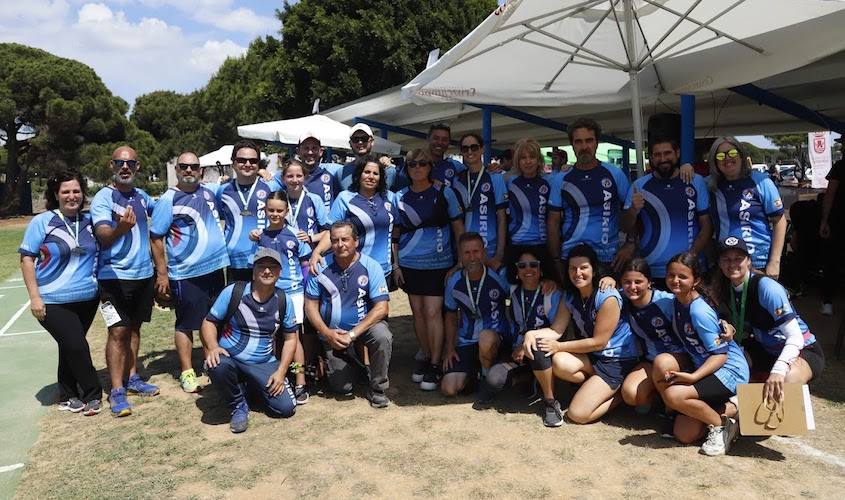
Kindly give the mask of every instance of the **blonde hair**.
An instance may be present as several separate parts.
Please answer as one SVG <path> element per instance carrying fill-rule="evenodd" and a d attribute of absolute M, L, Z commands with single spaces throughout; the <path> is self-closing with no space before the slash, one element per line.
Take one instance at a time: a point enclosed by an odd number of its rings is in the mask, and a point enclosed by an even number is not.
<path fill-rule="evenodd" d="M 513 150 L 513 157 L 514 167 L 522 173 L 519 166 L 519 159 L 524 156 L 533 157 L 537 159 L 537 163 L 538 169 L 542 171 L 545 164 L 541 153 L 540 144 L 535 140 L 531 138 L 522 138 L 515 143 Z"/>

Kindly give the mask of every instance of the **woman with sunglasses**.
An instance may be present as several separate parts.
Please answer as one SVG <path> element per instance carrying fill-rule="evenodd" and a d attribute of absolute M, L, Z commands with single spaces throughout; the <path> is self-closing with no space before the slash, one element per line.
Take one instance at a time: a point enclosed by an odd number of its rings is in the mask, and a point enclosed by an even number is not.
<path fill-rule="evenodd" d="M 81 413 L 88 416 L 98 414 L 101 410 L 102 389 L 92 361 L 86 335 L 92 323 L 98 304 L 98 285 L 94 275 L 98 248 L 93 232 L 90 214 L 82 212 L 86 196 L 86 182 L 78 172 L 63 172 L 48 181 L 45 197 L 47 211 L 34 217 L 27 227 L 19 249 L 21 270 L 30 301 L 31 313 L 58 343 L 58 360 L 59 410 Z"/>
<path fill-rule="evenodd" d="M 464 213 L 464 224 L 466 232 L 476 232 L 481 235 L 485 245 L 489 267 L 498 270 L 503 262 L 507 236 L 507 190 L 502 173 L 489 173 L 482 162 L 484 150 L 483 140 L 478 134 L 470 133 L 464 135 L 459 142 L 464 163 L 468 169 L 456 175 L 452 181 L 452 187 L 455 191 Z"/>
<path fill-rule="evenodd" d="M 709 180 L 712 197 L 710 205 L 717 241 L 722 241 L 729 236 L 739 234 L 746 243 L 754 268 L 777 280 L 780 273 L 780 260 L 784 244 L 787 225 L 782 200 L 776 186 L 766 174 L 751 170 L 749 157 L 740 142 L 735 137 L 719 137 L 714 141 L 708 157 L 711 173 Z"/>
<path fill-rule="evenodd" d="M 453 238 L 464 232 L 460 208 L 453 190 L 442 184 L 433 182 L 431 175 L 433 164 L 429 151 L 416 149 L 407 154 L 405 164 L 411 185 L 398 191 L 400 235 L 394 246 L 398 258 L 394 265 L 395 283 L 408 294 L 414 320 L 414 331 L 423 355 L 412 375 L 412 379 L 422 390 L 431 391 L 436 390 L 442 370 L 440 364 L 444 343 L 443 306 L 446 275 L 455 260 L 452 249 Z"/>
<path fill-rule="evenodd" d="M 373 155 L 366 155 L 356 159 L 350 190 L 342 191 L 332 205 L 328 218 L 329 225 L 344 220 L 350 221 L 359 233 L 358 250 L 380 264 L 387 280 L 394 268 L 395 257 L 393 253 L 392 238 L 398 235 L 396 197 L 394 193 L 387 190 L 385 170 L 384 166 Z M 323 238 L 318 244 L 310 260 L 311 273 L 316 276 L 318 272 L 317 265 L 323 253 L 330 249 L 331 244 L 329 238 Z"/>

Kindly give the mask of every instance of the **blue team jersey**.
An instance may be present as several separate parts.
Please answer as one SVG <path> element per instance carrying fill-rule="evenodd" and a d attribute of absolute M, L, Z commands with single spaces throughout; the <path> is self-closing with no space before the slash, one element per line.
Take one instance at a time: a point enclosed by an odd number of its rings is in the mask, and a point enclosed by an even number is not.
<path fill-rule="evenodd" d="M 337 175 L 342 166 L 334 163 L 321 163 L 309 174 L 305 176 L 304 185 L 308 192 L 315 194 L 322 200 L 325 208 L 328 211 L 336 197 L 341 191 Z M 281 172 L 277 172 L 273 178 L 268 183 L 272 192 L 286 189 L 281 178 Z"/>
<path fill-rule="evenodd" d="M 233 359 L 246 363 L 266 363 L 276 359 L 274 352 L 274 333 L 281 329 L 285 333 L 297 332 L 297 326 L 292 299 L 281 293 L 274 294 L 265 302 L 258 302 L 251 293 L 251 283 L 247 283 L 240 301 L 235 312 L 223 328 L 218 339 L 219 346 L 225 349 Z M 233 283 L 222 290 L 212 306 L 206 318 L 213 323 L 220 323 L 225 317 L 235 284 Z M 286 301 L 284 318 L 280 318 L 279 304 L 282 299 Z"/>
<path fill-rule="evenodd" d="M 178 280 L 201 276 L 226 267 L 230 263 L 226 249 L 225 239 L 219 223 L 219 210 L 215 193 L 206 187 L 201 186 L 189 193 L 173 188 L 168 189 L 157 202 L 153 210 L 150 232 L 153 238 L 165 238 L 169 279 Z"/>
<path fill-rule="evenodd" d="M 271 191 L 269 185 L 259 178 L 251 186 L 240 186 L 235 179 L 220 186 L 206 184 L 205 187 L 216 191 L 218 201 L 224 224 L 224 234 L 231 267 L 238 269 L 247 269 L 251 267 L 251 259 L 257 248 L 256 243 L 249 238 L 249 233 L 254 229 L 263 230 L 268 223 L 266 217 L 265 210 L 266 200 Z"/>
<path fill-rule="evenodd" d="M 387 191 L 383 194 L 378 192 L 370 199 L 352 191 L 343 191 L 338 196 L 331 208 L 328 218 L 329 225 L 342 220 L 349 220 L 356 228 L 359 236 L 358 249 L 361 253 L 370 257 L 380 264 L 385 275 L 389 275 L 392 270 L 391 236 L 398 214 L 394 192 Z"/>
<path fill-rule="evenodd" d="M 101 225 L 107 225 L 113 228 L 124 214 L 128 206 L 132 206 L 136 219 L 136 224 L 126 233 L 116 239 L 110 247 L 100 250 L 97 263 L 97 278 L 103 279 L 139 280 L 149 278 L 153 275 L 153 266 L 150 249 L 148 216 L 152 213 L 154 203 L 147 193 L 137 187 L 125 193 L 109 186 L 101 189 L 92 200 L 90 209 L 92 221 L 95 229 Z"/>
<path fill-rule="evenodd" d="M 610 339 L 604 349 L 590 354 L 605 359 L 633 359 L 639 356 L 638 348 L 633 334 L 630 327 L 627 312 L 622 306 L 622 298 L 618 291 L 614 289 L 594 291 L 593 295 L 587 299 L 582 299 L 579 295 L 568 292 L 564 293 L 564 303 L 571 313 L 576 329 L 576 333 L 579 338 L 592 338 L 594 334 L 594 327 L 599 309 L 606 300 L 616 300 L 620 307 L 620 318 Z"/>
<path fill-rule="evenodd" d="M 377 262 L 363 254 L 359 254 L 359 259 L 345 270 L 336 263 L 332 254 L 325 257 L 326 266 L 321 266 L 317 275 L 308 277 L 305 293 L 306 298 L 319 300 L 319 307 L 321 316 L 329 328 L 352 329 L 362 321 L 377 302 L 389 300 L 388 289 L 382 269 Z"/>
<path fill-rule="evenodd" d="M 421 192 L 415 192 L 408 188 L 402 189 L 397 195 L 401 230 L 399 252 L 401 266 L 421 270 L 450 268 L 454 263 L 452 248 L 451 221 L 461 218 L 461 210 L 453 189 L 440 185 L 435 185 Z"/>
<path fill-rule="evenodd" d="M 741 348 L 733 341 L 725 342 L 720 337 L 721 329 L 716 311 L 701 297 L 697 297 L 687 306 L 675 299 L 673 303 L 674 314 L 673 323 L 673 328 L 691 359 L 694 369 L 698 369 L 711 354 L 728 354 L 727 360 L 724 365 L 716 371 L 715 375 L 726 388 L 735 393 L 737 384 L 749 382 L 749 368 Z"/>
<path fill-rule="evenodd" d="M 597 167 L 587 170 L 572 168 L 553 177 L 554 182 L 549 203 L 550 209 L 561 212 L 561 258 L 566 258 L 571 249 L 582 242 L 590 245 L 596 252 L 601 263 L 612 261 L 618 249 L 619 214 L 630 184 L 624 172 L 616 166 L 601 163 Z"/>
<path fill-rule="evenodd" d="M 300 261 L 312 253 L 309 245 L 297 239 L 296 235 L 288 225 L 283 228 L 278 230 L 270 229 L 265 229 L 259 238 L 258 247 L 270 248 L 278 252 L 282 258 L 282 269 L 276 286 L 287 294 L 302 293 L 303 276 Z"/>
<path fill-rule="evenodd" d="M 336 175 L 338 179 L 341 190 L 350 190 L 353 178 L 355 167 L 355 160 L 354 160 L 347 163 L 341 168 L 337 170 Z M 388 190 L 394 191 L 396 179 L 397 169 L 393 164 L 385 168 L 386 185 Z"/>
<path fill-rule="evenodd" d="M 544 244 L 547 240 L 546 222 L 548 210 L 548 204 L 551 191 L 551 184 L 549 180 L 541 176 L 530 178 L 518 176 L 509 178 L 507 182 L 508 190 L 508 207 L 510 243 L 518 245 L 537 245 Z"/>
<path fill-rule="evenodd" d="M 40 296 L 45 304 L 59 304 L 85 301 L 96 299 L 98 292 L 98 286 L 95 276 L 95 261 L 97 257 L 97 246 L 90 215 L 84 212 L 73 218 L 61 217 L 58 210 L 43 212 L 34 217 L 26 228 L 18 253 L 35 258 L 35 276 Z"/>
<path fill-rule="evenodd" d="M 751 176 L 733 181 L 719 180 L 711 202 L 711 210 L 717 241 L 721 241 L 730 236 L 741 237 L 745 242 L 754 267 L 758 269 L 764 269 L 769 258 L 772 236 L 772 230 L 769 218 L 784 214 L 783 201 L 776 186 L 766 174 L 752 170 Z"/>
<path fill-rule="evenodd" d="M 648 304 L 642 307 L 636 307 L 629 301 L 625 299 L 625 306 L 628 311 L 631 329 L 641 341 L 645 358 L 651 363 L 659 353 L 682 353 L 686 351 L 672 328 L 674 294 L 653 288 L 651 300 Z"/>
<path fill-rule="evenodd" d="M 470 281 L 468 290 L 465 272 L 454 273 L 447 281 L 444 298 L 444 304 L 447 310 L 458 314 L 459 318 L 457 345 L 462 346 L 477 344 L 482 330 L 491 330 L 496 332 L 502 337 L 504 342 L 512 343 L 510 325 L 507 317 L 506 302 L 509 292 L 509 285 L 504 275 L 504 271 L 498 272 L 486 267 L 486 273 L 482 280 Z M 478 311 L 473 305 L 473 299 L 478 297 Z"/>
<path fill-rule="evenodd" d="M 498 249 L 497 237 L 498 233 L 497 210 L 507 208 L 507 189 L 501 172 L 492 174 L 484 170 L 480 173 L 481 178 L 467 170 L 452 179 L 452 186 L 464 212 L 464 223 L 466 232 L 476 232 L 480 234 L 484 242 L 488 258 L 492 258 Z M 473 192 L 472 186 L 477 186 Z"/>
<path fill-rule="evenodd" d="M 625 211 L 631 207 L 634 188 L 643 195 L 645 205 L 639 213 L 637 219 L 641 227 L 639 241 L 639 251 L 648 263 L 655 278 L 665 278 L 667 264 L 671 258 L 679 253 L 689 251 L 701 229 L 699 221 L 700 216 L 708 215 L 709 207 L 709 196 L 704 178 L 695 174 L 690 184 L 684 183 L 679 176 L 668 179 L 662 179 L 651 173 L 636 180 L 628 191 L 624 206 Z"/>
<path fill-rule="evenodd" d="M 312 237 L 320 232 L 329 228 L 328 219 L 328 211 L 320 198 L 304 189 L 302 193 L 298 199 L 289 199 L 289 210 L 287 216 L 287 222 L 292 231 L 296 232 L 302 230 Z M 305 259 L 310 258 L 311 252 L 309 246 L 309 252 Z"/>
<path fill-rule="evenodd" d="M 511 328 L 515 335 L 514 347 L 522 343 L 524 335 L 527 331 L 550 327 L 552 324 L 560 306 L 563 296 L 562 291 L 556 290 L 549 294 L 543 294 L 540 288 L 530 291 L 526 291 L 519 285 L 510 285 L 510 312 Z"/>

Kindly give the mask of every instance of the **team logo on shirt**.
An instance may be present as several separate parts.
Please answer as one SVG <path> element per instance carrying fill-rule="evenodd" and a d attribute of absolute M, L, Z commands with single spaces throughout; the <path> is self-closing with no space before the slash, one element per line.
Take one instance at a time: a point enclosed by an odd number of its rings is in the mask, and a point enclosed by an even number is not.
<path fill-rule="evenodd" d="M 608 178 L 606 177 L 601 179 L 601 184 L 604 188 L 608 188 L 608 189 L 612 187 L 612 181 Z"/>
<path fill-rule="evenodd" d="M 206 200 L 211 200 L 211 195 L 209 191 L 205 190 L 204 189 L 203 194 Z"/>
<path fill-rule="evenodd" d="M 286 245 L 289 249 L 293 249 L 295 245 L 294 241 L 290 240 L 289 239 L 286 243 Z"/>
<path fill-rule="evenodd" d="M 367 276 L 362 275 L 361 277 L 360 275 L 357 281 L 357 282 L 360 287 L 364 287 L 367 286 L 368 282 L 369 281 Z"/>
<path fill-rule="evenodd" d="M 653 327 L 658 328 L 662 327 L 664 326 L 664 322 L 662 318 L 658 317 L 655 317 L 651 319 L 651 323 Z"/>
<path fill-rule="evenodd" d="M 749 200 L 753 199 L 754 195 L 754 190 L 749 188 L 742 191 L 742 197 L 747 200 Z"/>
<path fill-rule="evenodd" d="M 695 192 L 694 188 L 690 187 L 687 187 L 685 191 L 688 197 L 691 197 L 695 196 Z"/>
<path fill-rule="evenodd" d="M 389 202 L 385 202 L 384 204 L 384 208 L 388 211 L 390 211 L 392 207 L 392 204 Z"/>
<path fill-rule="evenodd" d="M 314 215 L 314 208 L 312 207 L 308 207 L 306 211 L 308 217 L 313 217 Z"/>
<path fill-rule="evenodd" d="M 542 316 L 545 314 L 544 307 L 543 305 L 538 305 L 536 309 L 536 312 L 538 316 Z"/>
<path fill-rule="evenodd" d="M 775 315 L 779 317 L 789 312 L 789 309 L 788 305 L 782 305 L 782 306 L 775 309 Z"/>
<path fill-rule="evenodd" d="M 548 193 L 549 189 L 547 185 L 543 185 L 539 187 L 539 192 L 544 195 Z"/>
<path fill-rule="evenodd" d="M 692 324 L 688 323 L 685 323 L 684 325 L 684 329 L 685 333 L 689 335 L 693 335 L 695 332 L 693 327 Z"/>
<path fill-rule="evenodd" d="M 782 206 L 782 200 L 779 198 L 774 201 L 774 206 L 777 208 L 781 208 Z"/>
<path fill-rule="evenodd" d="M 491 187 L 490 183 L 485 183 L 487 182 L 483 183 L 481 187 L 481 191 L 486 193 L 490 191 Z"/>
<path fill-rule="evenodd" d="M 493 289 L 489 291 L 489 296 L 491 300 L 498 300 L 499 296 L 499 292 L 497 289 Z"/>
<path fill-rule="evenodd" d="M 265 199 L 267 195 L 267 192 L 264 190 L 258 190 L 256 194 L 259 200 L 260 199 Z"/>
<path fill-rule="evenodd" d="M 330 176 L 327 174 L 323 174 L 321 177 L 321 181 L 324 183 L 328 183 L 330 180 Z"/>
<path fill-rule="evenodd" d="M 455 171 L 454 173 L 454 169 L 450 168 L 446 170 L 444 174 L 447 179 L 450 178 L 454 177 Z"/>

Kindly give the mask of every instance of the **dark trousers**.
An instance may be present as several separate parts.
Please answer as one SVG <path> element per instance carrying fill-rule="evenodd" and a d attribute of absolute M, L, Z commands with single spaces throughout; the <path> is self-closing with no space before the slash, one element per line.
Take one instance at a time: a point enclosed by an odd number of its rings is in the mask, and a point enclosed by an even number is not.
<path fill-rule="evenodd" d="M 208 370 L 208 374 L 213 384 L 231 410 L 247 399 L 244 389 L 259 395 L 265 406 L 268 415 L 272 417 L 290 417 L 295 413 L 296 403 L 293 392 L 286 379 L 285 387 L 278 396 L 269 396 L 266 386 L 270 376 L 279 368 L 279 361 L 275 360 L 265 363 L 245 363 L 226 356 L 220 356 L 220 363 L 215 367 Z"/>
<path fill-rule="evenodd" d="M 374 391 L 383 392 L 389 387 L 388 371 L 392 352 L 392 334 L 383 320 L 374 325 L 366 332 L 358 337 L 355 342 L 362 342 L 367 348 L 369 355 L 370 386 Z M 336 351 L 325 341 L 321 339 L 326 362 L 328 382 L 331 390 L 337 393 L 346 394 L 352 391 L 356 372 L 364 365 L 354 352 L 354 345 L 344 351 Z"/>
<path fill-rule="evenodd" d="M 838 278 L 840 264 L 845 248 L 845 228 L 832 227 L 830 237 L 826 239 L 819 238 L 822 261 L 823 277 L 821 285 L 822 301 L 825 303 L 832 303 L 837 288 L 841 286 L 841 282 Z"/>
<path fill-rule="evenodd" d="M 46 318 L 39 322 L 58 343 L 58 365 L 57 376 L 60 393 L 59 397 L 62 402 L 76 396 L 85 403 L 102 397 L 102 389 L 92 362 L 89 345 L 86 338 L 87 332 L 91 325 L 98 306 L 98 299 L 89 301 L 60 304 L 46 304 Z"/>

